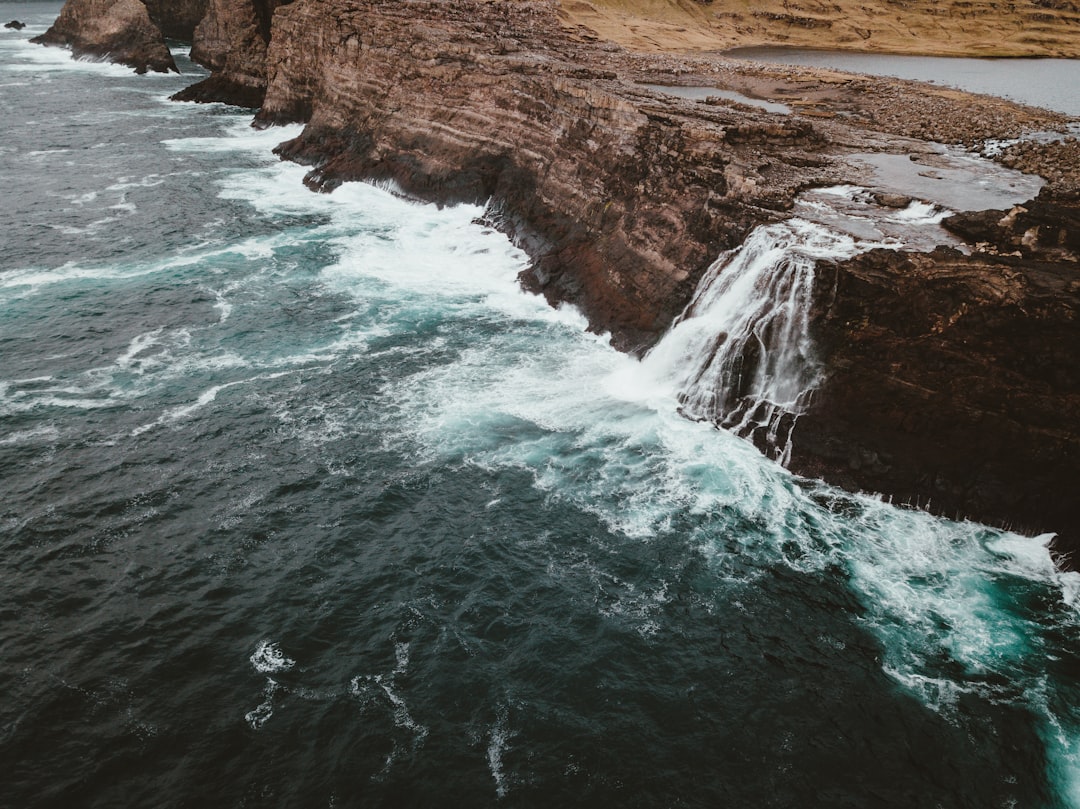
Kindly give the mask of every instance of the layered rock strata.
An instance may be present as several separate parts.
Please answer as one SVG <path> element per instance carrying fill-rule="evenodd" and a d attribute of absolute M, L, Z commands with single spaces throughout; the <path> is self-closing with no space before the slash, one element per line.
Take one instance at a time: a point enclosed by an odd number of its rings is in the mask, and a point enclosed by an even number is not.
<path fill-rule="evenodd" d="M 831 176 L 818 154 L 823 139 L 810 123 L 723 105 L 680 104 L 624 80 L 622 53 L 560 26 L 550 5 L 533 3 L 432 2 L 425 0 L 388 4 L 342 0 L 330 3 L 298 2 L 277 12 L 269 54 L 269 88 L 258 122 L 308 121 L 302 137 L 281 147 L 283 156 L 316 166 L 307 179 L 311 187 L 328 189 L 344 180 L 374 178 L 394 181 L 407 192 L 444 202 L 493 200 L 497 217 L 536 258 L 525 283 L 554 301 L 571 300 L 583 308 L 597 329 L 609 330 L 622 348 L 644 347 L 656 339 L 687 300 L 700 271 L 722 250 L 736 246 L 752 226 L 783 215 L 798 190 Z"/>
<path fill-rule="evenodd" d="M 92 56 L 131 66 L 140 74 L 151 70 L 159 72 L 178 71 L 161 31 L 152 21 L 146 6 L 139 0 L 68 0 L 54 23 L 45 33 L 31 41 L 41 44 L 70 47 L 75 56 Z"/>

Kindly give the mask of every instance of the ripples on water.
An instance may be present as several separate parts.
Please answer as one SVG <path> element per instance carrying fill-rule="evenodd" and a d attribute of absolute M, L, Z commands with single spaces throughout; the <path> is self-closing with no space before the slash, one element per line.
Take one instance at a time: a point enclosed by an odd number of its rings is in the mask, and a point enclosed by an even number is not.
<path fill-rule="evenodd" d="M 581 316 L 521 293 L 515 281 L 526 257 L 477 221 L 480 209 L 417 206 L 371 186 L 346 185 L 330 196 L 306 192 L 300 167 L 274 162 L 268 148 L 291 132 L 252 132 L 242 112 L 164 102 L 188 78 L 138 77 L 113 67 L 81 64 L 7 34 L 0 41 L 5 108 L 18 119 L 0 153 L 8 216 L 0 260 L 0 535 L 3 571 L 0 728 L 1 804 L 16 806 L 565 806 L 1078 806 L 1077 576 L 1055 574 L 1038 542 L 976 525 L 944 521 L 791 477 L 737 438 L 675 416 L 676 401 L 633 361 L 586 332 Z M 57 7 L 25 5 L 19 13 L 40 30 Z"/>

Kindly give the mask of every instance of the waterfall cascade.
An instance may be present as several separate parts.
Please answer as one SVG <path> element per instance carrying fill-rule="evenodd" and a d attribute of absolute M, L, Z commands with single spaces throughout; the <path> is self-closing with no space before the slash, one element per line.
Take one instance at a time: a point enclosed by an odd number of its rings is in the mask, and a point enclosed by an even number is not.
<path fill-rule="evenodd" d="M 720 256 L 702 277 L 691 301 L 664 338 L 645 356 L 644 365 L 653 378 L 663 380 L 675 390 L 683 415 L 696 420 L 708 420 L 751 440 L 764 452 L 784 464 L 791 454 L 791 433 L 799 415 L 806 410 L 815 387 L 821 382 L 822 367 L 814 352 L 810 323 L 815 267 L 819 260 L 843 260 L 875 247 L 918 249 L 952 241 L 938 225 L 948 212 L 923 202 L 913 202 L 905 209 L 887 209 L 876 204 L 867 190 L 844 186 L 805 194 L 791 220 L 755 228 L 741 246 Z"/>

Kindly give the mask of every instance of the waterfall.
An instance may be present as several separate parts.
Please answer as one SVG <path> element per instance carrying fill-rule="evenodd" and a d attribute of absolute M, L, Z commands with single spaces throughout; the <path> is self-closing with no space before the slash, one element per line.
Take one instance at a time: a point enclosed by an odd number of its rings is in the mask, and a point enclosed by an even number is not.
<path fill-rule="evenodd" d="M 741 246 L 720 256 L 702 277 L 691 301 L 667 335 L 648 354 L 643 363 L 653 377 L 667 381 L 677 393 L 681 412 L 688 418 L 711 421 L 753 441 L 761 450 L 785 464 L 790 454 L 790 435 L 798 415 L 805 411 L 822 372 L 808 331 L 816 260 L 848 258 L 868 248 L 852 237 L 800 217 L 755 229 Z"/>

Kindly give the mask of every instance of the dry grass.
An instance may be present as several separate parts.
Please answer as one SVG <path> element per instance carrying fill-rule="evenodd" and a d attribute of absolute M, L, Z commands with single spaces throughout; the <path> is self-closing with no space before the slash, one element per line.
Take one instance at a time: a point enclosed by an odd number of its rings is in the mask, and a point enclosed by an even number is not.
<path fill-rule="evenodd" d="M 1080 56 L 1080 0 L 822 0 L 714 0 L 705 3 L 692 0 L 562 0 L 562 16 L 568 24 L 585 26 L 601 37 L 636 49 L 649 51 L 718 50 L 747 46 L 779 46 L 952 56 Z"/>

